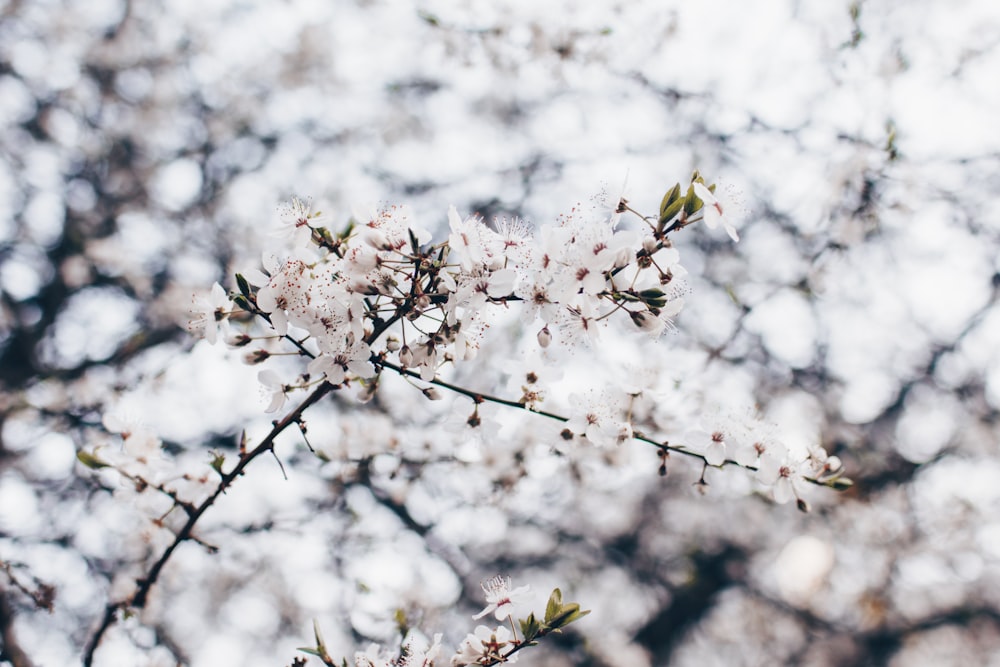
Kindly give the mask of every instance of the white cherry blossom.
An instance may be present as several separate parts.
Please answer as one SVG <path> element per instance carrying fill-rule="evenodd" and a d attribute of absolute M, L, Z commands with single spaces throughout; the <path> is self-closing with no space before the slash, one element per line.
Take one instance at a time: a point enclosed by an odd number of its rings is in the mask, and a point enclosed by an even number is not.
<path fill-rule="evenodd" d="M 696 181 L 692 184 L 695 194 L 704 202 L 703 214 L 705 223 L 710 229 L 714 229 L 721 223 L 728 234 L 733 241 L 739 241 L 739 236 L 734 224 L 735 220 L 741 213 L 741 207 L 734 200 L 734 195 L 725 190 L 725 194 L 719 193 L 720 187 L 714 193 L 701 182 Z"/>

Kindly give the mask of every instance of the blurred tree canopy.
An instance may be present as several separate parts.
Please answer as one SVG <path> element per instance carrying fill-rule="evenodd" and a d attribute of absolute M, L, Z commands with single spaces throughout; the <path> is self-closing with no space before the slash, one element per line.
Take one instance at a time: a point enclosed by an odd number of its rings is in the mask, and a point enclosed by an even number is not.
<path fill-rule="evenodd" d="M 1000 480 L 997 413 L 1000 402 L 1000 137 L 999 132 L 1000 15 L 989 1 L 812 3 L 619 3 L 292 1 L 264 5 L 226 0 L 7 0 L 0 13 L 0 665 L 62 665 L 78 660 L 115 591 L 141 575 L 165 546 L 163 530 L 120 499 L 120 480 L 89 473 L 75 458 L 80 449 L 115 440 L 101 422 L 108 413 L 133 415 L 160 435 L 169 454 L 207 467 L 214 454 L 235 455 L 239 434 L 268 431 L 253 370 L 231 352 L 192 340 L 184 329 L 194 294 L 260 263 L 281 200 L 311 195 L 334 227 L 374 201 L 410 204 L 423 226 L 443 232 L 449 203 L 469 212 L 549 220 L 605 190 L 654 212 L 665 189 L 697 168 L 740 185 L 750 210 L 738 246 L 696 227 L 678 236 L 693 291 L 675 333 L 645 352 L 651 369 L 700 378 L 714 401 L 746 405 L 844 460 L 856 485 L 849 493 L 815 492 L 809 515 L 771 504 L 735 471 L 709 471 L 707 493 L 696 492 L 700 469 L 675 462 L 661 480 L 656 455 L 633 444 L 606 456 L 544 464 L 533 443 L 513 441 L 491 448 L 482 472 L 432 445 L 443 415 L 391 386 L 371 405 L 331 399 L 309 419 L 309 441 L 330 460 L 320 460 L 291 432 L 277 450 L 290 479 L 262 460 L 220 502 L 199 539 L 178 550 L 139 617 L 121 621 L 103 640 L 94 664 L 287 664 L 310 639 L 313 617 L 340 652 L 397 635 L 401 625 L 460 629 L 445 638 L 455 646 L 480 604 L 479 581 L 500 571 L 522 582 L 563 585 L 594 614 L 524 661 L 545 665 L 986 664 L 1000 652 Z M 392 443 L 426 442 L 427 455 L 412 460 Z"/>

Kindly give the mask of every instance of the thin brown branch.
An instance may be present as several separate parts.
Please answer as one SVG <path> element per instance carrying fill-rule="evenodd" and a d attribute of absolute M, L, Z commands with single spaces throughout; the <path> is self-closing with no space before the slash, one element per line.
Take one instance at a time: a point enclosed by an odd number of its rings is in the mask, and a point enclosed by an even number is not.
<path fill-rule="evenodd" d="M 188 540 L 194 540 L 193 529 L 204 513 L 214 505 L 219 498 L 245 470 L 249 463 L 261 455 L 273 451 L 274 441 L 286 428 L 300 419 L 303 412 L 332 391 L 336 387 L 324 382 L 312 392 L 297 408 L 275 423 L 271 430 L 258 446 L 241 458 L 231 471 L 223 475 L 219 484 L 213 493 L 190 513 L 184 525 L 177 533 L 174 539 L 152 566 L 145 577 L 137 581 L 139 587 L 130 599 L 107 604 L 101 621 L 84 651 L 83 662 L 84 667 L 90 667 L 93 663 L 94 655 L 105 633 L 115 622 L 119 611 L 129 607 L 137 609 L 143 608 L 147 602 L 151 591 L 162 571 L 179 545 Z"/>
<path fill-rule="evenodd" d="M 204 544 L 193 535 L 194 528 L 200 519 L 244 472 L 249 463 L 264 453 L 273 452 L 274 440 L 291 425 L 301 423 L 304 412 L 338 387 L 324 381 L 296 408 L 279 421 L 275 421 L 271 430 L 255 448 L 242 456 L 231 471 L 224 474 L 214 492 L 200 504 L 192 509 L 186 508 L 188 518 L 171 543 L 154 563 L 144 578 L 137 580 L 137 590 L 129 599 L 108 603 L 98 626 L 84 650 L 82 664 L 86 667 L 92 666 L 95 653 L 105 633 L 116 621 L 119 612 L 127 608 L 141 609 L 146 605 L 151 591 L 162 571 L 175 551 L 184 541 L 195 541 Z M 380 321 L 366 338 L 371 342 L 375 341 L 399 319 L 398 314 L 388 319 Z"/>
<path fill-rule="evenodd" d="M 522 410 L 565 423 L 570 418 L 551 412 L 530 408 L 524 403 L 473 391 L 448 382 L 435 377 L 428 383 L 468 397 L 478 403 L 486 401 Z M 689 449 L 682 445 L 676 445 L 663 441 L 657 441 L 639 432 L 634 432 L 631 439 L 651 445 L 662 451 L 670 451 L 699 460 L 708 465 L 705 456 Z M 377 363 L 382 367 L 392 370 L 398 374 L 415 378 L 422 379 L 419 373 L 380 358 Z M 739 464 L 736 460 L 727 459 L 718 467 L 733 466 L 756 472 L 757 466 Z M 831 483 L 812 477 L 803 476 L 803 480 L 819 486 L 830 487 Z"/>

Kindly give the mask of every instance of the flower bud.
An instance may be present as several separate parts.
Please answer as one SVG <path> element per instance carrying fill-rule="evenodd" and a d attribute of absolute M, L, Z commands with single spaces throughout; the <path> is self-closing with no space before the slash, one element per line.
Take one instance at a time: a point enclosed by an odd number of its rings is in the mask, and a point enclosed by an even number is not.
<path fill-rule="evenodd" d="M 649 311 L 642 311 L 630 312 L 631 319 L 636 326 L 644 331 L 655 334 L 662 332 L 665 327 L 665 322 Z"/>
<path fill-rule="evenodd" d="M 538 332 L 537 337 L 538 344 L 543 348 L 547 348 L 550 344 L 552 340 L 552 336 L 550 331 L 546 325 Z"/>
<path fill-rule="evenodd" d="M 423 388 L 422 392 L 427 399 L 434 401 L 442 399 L 441 393 L 437 391 L 435 387 L 428 387 L 424 389 Z"/>
<path fill-rule="evenodd" d="M 261 363 L 267 360 L 271 355 L 266 349 L 258 349 L 256 350 L 252 350 L 245 353 L 243 358 L 245 363 L 249 365 L 253 365 Z"/>
<path fill-rule="evenodd" d="M 250 343 L 253 340 L 250 336 L 244 333 L 240 333 L 229 337 L 226 341 L 226 344 L 231 347 L 242 347 Z"/>

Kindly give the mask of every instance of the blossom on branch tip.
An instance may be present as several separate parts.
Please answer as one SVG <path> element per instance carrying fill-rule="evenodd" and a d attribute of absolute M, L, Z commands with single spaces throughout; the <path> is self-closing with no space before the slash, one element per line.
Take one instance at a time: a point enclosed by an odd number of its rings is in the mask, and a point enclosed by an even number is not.
<path fill-rule="evenodd" d="M 695 193 L 704 203 L 703 214 L 705 223 L 711 229 L 715 229 L 720 222 L 732 240 L 738 242 L 739 236 L 734 225 L 733 218 L 742 214 L 740 205 L 736 200 L 734 193 L 729 189 L 723 194 L 717 194 L 720 188 L 716 188 L 715 194 L 701 182 L 695 181 L 692 185 Z"/>
<path fill-rule="evenodd" d="M 497 575 L 481 584 L 488 604 L 482 611 L 472 617 L 478 619 L 493 611 L 497 621 L 502 621 L 513 615 L 515 604 L 520 604 L 530 594 L 530 586 L 526 585 L 511 590 L 511 578 Z"/>

